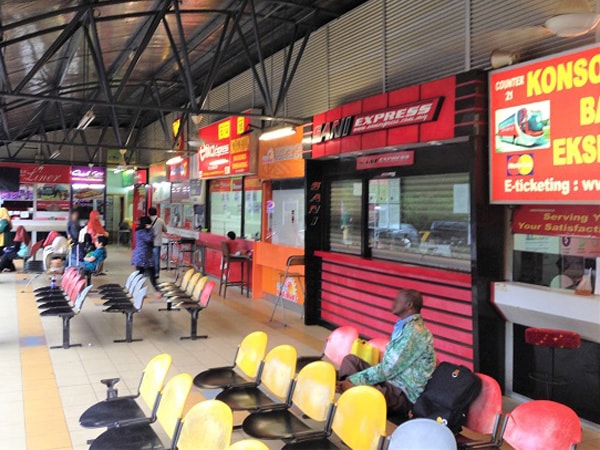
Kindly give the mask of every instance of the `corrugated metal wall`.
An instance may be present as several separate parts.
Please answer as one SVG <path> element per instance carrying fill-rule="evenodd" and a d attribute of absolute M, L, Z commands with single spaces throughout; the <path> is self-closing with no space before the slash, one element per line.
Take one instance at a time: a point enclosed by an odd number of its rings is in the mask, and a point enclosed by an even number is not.
<path fill-rule="evenodd" d="M 553 0 L 453 0 L 422 2 L 391 0 L 372 0 L 314 32 L 311 36 L 294 80 L 280 114 L 292 117 L 308 117 L 356 99 L 476 68 L 489 69 L 489 55 L 493 49 L 505 49 L 518 51 L 524 59 L 531 59 L 600 41 L 600 32 L 576 38 L 559 38 L 550 35 L 540 27 L 552 15 L 557 2 Z M 257 83 L 253 79 L 252 71 L 248 70 L 211 91 L 205 106 L 234 112 L 253 107 L 264 107 Z M 285 50 L 265 60 L 273 102 L 278 97 Z M 600 12 L 600 0 L 588 0 L 594 9 Z M 160 128 L 160 124 L 152 124 L 149 129 Z M 215 119 L 207 117 L 203 124 Z"/>

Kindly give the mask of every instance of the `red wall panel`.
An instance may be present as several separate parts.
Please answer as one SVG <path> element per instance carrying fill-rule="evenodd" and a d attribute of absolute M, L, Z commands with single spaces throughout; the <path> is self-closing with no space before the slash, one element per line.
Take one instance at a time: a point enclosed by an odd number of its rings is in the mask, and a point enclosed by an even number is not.
<path fill-rule="evenodd" d="M 434 344 L 439 360 L 459 363 L 473 369 L 473 328 L 471 295 L 471 279 L 470 274 L 382 261 L 372 261 L 353 256 L 336 254 L 327 252 L 317 252 L 316 255 L 322 258 L 321 303 L 321 318 L 335 325 L 351 325 L 357 327 L 362 335 L 372 338 L 377 337 L 389 337 L 397 318 L 390 312 L 392 302 L 399 288 L 410 288 L 419 290 L 424 296 L 423 318 L 434 336 Z"/>

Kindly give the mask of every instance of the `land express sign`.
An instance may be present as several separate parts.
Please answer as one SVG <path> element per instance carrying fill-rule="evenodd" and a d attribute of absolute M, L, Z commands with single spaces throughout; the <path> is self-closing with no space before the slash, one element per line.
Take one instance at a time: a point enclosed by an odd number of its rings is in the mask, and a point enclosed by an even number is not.
<path fill-rule="evenodd" d="M 198 151 L 199 178 L 216 178 L 247 174 L 253 171 L 252 165 L 256 152 L 257 145 L 252 133 L 248 133 L 250 119 L 246 117 L 230 117 L 200 129 L 199 134 L 202 144 Z"/>
<path fill-rule="evenodd" d="M 490 153 L 491 199 L 492 203 L 583 203 L 598 204 L 600 200 L 600 46 L 596 45 L 590 48 L 493 72 L 490 75 Z"/>

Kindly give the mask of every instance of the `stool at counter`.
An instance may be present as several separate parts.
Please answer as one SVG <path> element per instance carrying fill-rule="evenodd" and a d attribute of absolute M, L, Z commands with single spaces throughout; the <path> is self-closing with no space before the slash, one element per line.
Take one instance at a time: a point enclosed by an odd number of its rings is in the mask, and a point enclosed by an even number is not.
<path fill-rule="evenodd" d="M 195 268 L 193 259 L 196 249 L 195 240 L 190 238 L 182 238 L 174 244 L 176 249 L 177 254 L 176 265 L 176 269 L 185 268 Z"/>
<path fill-rule="evenodd" d="M 236 255 L 232 255 L 227 241 L 223 241 L 221 245 L 222 251 L 221 271 L 220 276 L 219 295 L 221 295 L 222 288 L 224 288 L 222 296 L 226 298 L 227 286 L 239 286 L 241 290 L 241 294 L 244 295 L 244 287 L 249 298 L 250 269 L 251 260 L 248 256 Z M 229 278 L 230 274 L 231 264 L 240 264 L 240 280 L 232 281 Z"/>
<path fill-rule="evenodd" d="M 297 266 L 305 266 L 305 259 L 303 255 L 292 255 L 287 260 L 285 272 L 280 272 L 279 277 L 279 285 L 278 294 L 269 322 L 271 323 L 278 307 L 281 306 L 282 310 L 284 327 L 287 326 L 285 311 L 285 303 L 283 297 L 283 290 L 285 286 L 285 283 L 288 278 L 293 278 L 297 279 L 304 298 L 305 294 L 304 281 L 305 275 L 302 273 L 290 271 L 290 267 Z"/>
<path fill-rule="evenodd" d="M 533 372 L 528 375 L 533 380 L 546 385 L 546 395 L 547 399 L 552 399 L 553 386 L 568 384 L 565 380 L 555 376 L 555 357 L 556 349 L 576 349 L 580 347 L 581 339 L 579 334 L 571 331 L 540 328 L 527 328 L 525 331 L 525 339 L 526 343 L 531 345 L 548 348 L 550 353 L 550 363 L 547 372 Z"/>

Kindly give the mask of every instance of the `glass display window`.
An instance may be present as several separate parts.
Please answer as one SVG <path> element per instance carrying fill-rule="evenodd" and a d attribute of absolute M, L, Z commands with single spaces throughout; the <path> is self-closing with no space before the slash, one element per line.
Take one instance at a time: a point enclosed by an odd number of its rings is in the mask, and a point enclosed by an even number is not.
<path fill-rule="evenodd" d="M 242 210 L 242 177 L 237 178 L 223 179 L 210 181 L 209 189 L 210 201 L 210 231 L 215 234 L 226 235 L 229 231 L 233 231 L 237 236 L 241 236 Z"/>
<path fill-rule="evenodd" d="M 305 202 L 304 179 L 297 180 L 275 181 L 272 185 L 272 211 L 267 211 L 267 215 L 269 222 L 268 226 L 271 242 L 275 244 L 301 248 L 304 247 L 305 215 Z"/>
<path fill-rule="evenodd" d="M 346 180 L 332 181 L 331 186 L 330 219 L 330 246 L 332 251 L 353 254 L 361 254 L 362 244 L 362 209 L 363 187 L 362 180 L 358 179 Z"/>

